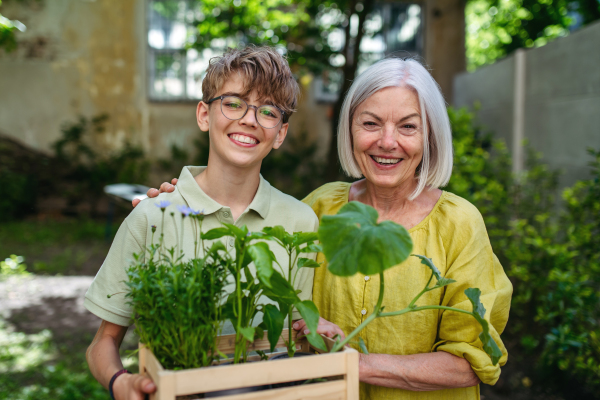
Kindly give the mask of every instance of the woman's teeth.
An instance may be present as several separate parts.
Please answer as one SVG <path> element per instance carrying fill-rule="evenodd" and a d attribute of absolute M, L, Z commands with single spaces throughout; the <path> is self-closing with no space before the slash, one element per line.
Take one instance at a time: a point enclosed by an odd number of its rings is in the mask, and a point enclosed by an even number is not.
<path fill-rule="evenodd" d="M 374 156 L 371 157 L 377 162 L 381 164 L 396 164 L 402 160 L 401 158 L 385 158 Z"/>
<path fill-rule="evenodd" d="M 247 136 L 238 134 L 232 134 L 230 137 L 234 140 L 242 143 L 251 144 L 257 144 L 258 142 L 257 140 Z"/>

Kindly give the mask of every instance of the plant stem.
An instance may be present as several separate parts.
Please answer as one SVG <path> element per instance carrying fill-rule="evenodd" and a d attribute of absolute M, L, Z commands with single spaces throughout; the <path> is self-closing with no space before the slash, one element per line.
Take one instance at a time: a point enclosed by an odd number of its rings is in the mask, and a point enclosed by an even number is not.
<path fill-rule="evenodd" d="M 424 288 L 412 301 L 407 308 L 412 308 L 416 302 L 425 292 L 429 291 L 429 285 L 433 277 L 433 271 L 427 283 Z"/>
<path fill-rule="evenodd" d="M 336 352 L 343 348 L 348 342 L 370 323 L 381 315 L 381 307 L 383 299 L 384 293 L 384 276 L 383 272 L 379 272 L 380 280 L 380 287 L 378 301 L 372 313 L 353 331 L 343 340 L 336 343 L 332 348 L 330 352 Z"/>
<path fill-rule="evenodd" d="M 292 340 L 292 318 L 293 310 L 294 306 L 293 305 L 289 307 L 288 312 L 288 355 L 291 359 L 295 353 L 295 346 Z M 288 278 L 287 276 L 288 281 L 293 287 L 292 274 L 292 267 L 293 269 L 292 260 L 292 250 L 289 250 L 288 253 L 289 260 L 288 269 Z"/>
<path fill-rule="evenodd" d="M 447 306 L 431 305 L 415 307 L 410 308 L 408 307 L 402 310 L 384 313 L 380 313 L 379 317 L 387 317 L 400 315 L 409 312 L 413 312 L 431 309 L 439 309 L 458 312 L 470 315 L 474 314 L 470 311 L 460 309 Z"/>
<path fill-rule="evenodd" d="M 243 349 L 244 345 L 240 342 L 243 341 L 243 335 L 241 334 L 242 316 L 242 303 L 241 280 L 241 264 L 244 256 L 238 256 L 238 264 L 236 270 L 236 293 L 238 309 L 237 321 L 236 336 L 235 356 L 234 360 L 234 364 L 239 363 L 239 359 L 240 353 Z M 243 253 L 243 245 L 242 245 L 240 250 Z"/>

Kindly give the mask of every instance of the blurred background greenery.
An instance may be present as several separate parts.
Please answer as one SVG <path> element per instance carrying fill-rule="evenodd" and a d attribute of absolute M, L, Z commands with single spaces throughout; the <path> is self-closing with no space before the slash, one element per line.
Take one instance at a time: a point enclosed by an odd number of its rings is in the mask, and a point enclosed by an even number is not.
<path fill-rule="evenodd" d="M 89 10 L 68 0 L 50 4 L 42 0 L 4 0 L 0 8 L 0 65 L 16 68 L 0 75 L 0 89 L 11 87 L 16 71 L 47 63 L 55 75 L 44 75 L 21 91 L 0 90 L 0 104 L 35 104 L 36 98 L 22 98 L 22 93 L 53 92 L 44 86 L 52 77 L 64 82 L 58 72 L 68 58 L 77 59 L 69 73 L 88 71 L 72 88 L 45 102 L 52 105 L 40 124 L 22 128 L 12 121 L 37 119 L 0 110 L 0 182 L 0 262 L 0 293 L 10 297 L 11 289 L 37 277 L 92 277 L 108 251 L 105 185 L 122 182 L 158 185 L 162 180 L 177 176 L 184 165 L 205 165 L 208 153 L 207 136 L 193 127 L 182 142 L 171 130 L 151 132 L 161 126 L 175 126 L 181 114 L 192 120 L 202 68 L 195 70 L 191 67 L 229 46 L 250 43 L 274 45 L 287 56 L 303 88 L 303 102 L 285 147 L 265 158 L 261 174 L 277 188 L 300 199 L 325 182 L 341 178 L 335 147 L 335 129 L 343 95 L 356 75 L 377 60 L 390 55 L 414 56 L 428 63 L 448 99 L 452 99 L 452 78 L 466 69 L 474 71 L 511 55 L 516 49 L 540 47 L 600 20 L 600 3 L 596 0 L 429 0 L 422 2 L 271 0 L 137 1 L 135 10 L 119 2 L 103 2 L 100 15 L 111 15 L 115 29 L 124 24 L 130 30 L 136 10 L 147 16 L 146 24 L 170 35 L 184 24 L 188 30 L 181 45 L 159 45 L 151 29 L 141 35 L 149 64 L 126 58 L 104 26 L 99 32 L 110 38 L 105 57 L 86 64 L 78 55 L 86 45 L 97 46 L 83 40 L 66 56 L 58 37 L 69 37 L 69 30 L 47 21 Z M 514 172 L 514 153 L 497 126 L 483 127 L 475 111 L 452 106 L 448 108 L 454 135 L 454 173 L 448 189 L 474 203 L 484 216 L 492 245 L 514 285 L 513 306 L 504 338 L 511 356 L 496 387 L 482 387 L 482 397 L 489 399 L 593 399 L 600 388 L 599 298 L 600 270 L 600 148 L 587 150 L 588 170 L 568 185 L 560 185 L 561 172 L 531 145 L 526 145 L 524 169 Z M 30 315 L 18 310 L 0 317 L 0 399 L 108 399 L 108 394 L 88 373 L 84 355 L 95 328 L 28 327 Z M 148 85 L 118 85 L 128 64 L 154 72 L 126 79 L 148 80 Z M 109 241 L 130 207 L 124 202 L 108 232 Z M 149 105 L 132 118 L 122 116 L 142 97 Z M 70 305 L 45 298 L 53 312 L 71 313 Z M 107 67 L 107 81 L 96 81 L 90 70 L 101 71 Z M 135 349 L 136 339 L 130 335 L 125 349 Z M 45 109 L 36 102 L 35 113 L 43 114 Z M 62 98 L 69 98 L 69 107 L 61 108 Z M 135 370 L 135 356 L 126 362 Z M 487 113 L 485 97 L 480 107 Z"/>

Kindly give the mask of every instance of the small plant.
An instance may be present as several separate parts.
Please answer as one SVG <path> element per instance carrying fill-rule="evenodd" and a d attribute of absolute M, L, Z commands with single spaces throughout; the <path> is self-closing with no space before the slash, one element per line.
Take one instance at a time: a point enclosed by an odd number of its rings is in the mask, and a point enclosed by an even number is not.
<path fill-rule="evenodd" d="M 377 222 L 379 213 L 373 208 L 360 202 L 350 202 L 341 208 L 337 215 L 323 217 L 318 234 L 325 255 L 329 263 L 328 270 L 337 276 L 351 276 L 359 272 L 366 275 L 379 274 L 380 284 L 378 300 L 372 313 L 352 332 L 343 340 L 338 340 L 331 350 L 332 352 L 339 351 L 357 335 L 365 327 L 377 318 L 397 316 L 407 313 L 431 309 L 440 309 L 472 315 L 481 324 L 483 331 L 479 336 L 483 344 L 484 351 L 489 355 L 494 365 L 498 363 L 502 353 L 490 335 L 488 322 L 484 319 L 485 309 L 480 300 L 480 290 L 476 288 L 465 289 L 465 294 L 473 305 L 473 310 L 469 311 L 440 305 L 417 306 L 417 302 L 424 293 L 441 288 L 456 281 L 443 277 L 430 259 L 421 255 L 413 255 L 421 259 L 421 263 L 431 269 L 431 276 L 425 287 L 411 302 L 407 307 L 401 310 L 384 312 L 383 302 L 385 285 L 384 280 L 384 271 L 403 262 L 411 255 L 412 241 L 408 231 L 403 227 L 391 221 Z M 358 345 L 364 353 L 369 354 L 361 337 Z M 437 283 L 429 287 L 434 275 Z"/>
<path fill-rule="evenodd" d="M 1 280 L 10 276 L 24 276 L 29 274 L 26 270 L 26 266 L 24 257 L 12 254 L 10 257 L 0 262 L 0 280 Z"/>
<path fill-rule="evenodd" d="M 213 361 L 218 360 L 217 339 L 221 329 L 221 307 L 229 264 L 229 260 L 223 256 L 224 245 L 218 243 L 210 248 L 203 257 L 184 261 L 180 246 L 164 251 L 164 236 L 162 232 L 158 244 L 154 244 L 154 234 L 157 228 L 152 226 L 152 243 L 145 255 L 134 255 L 135 263 L 127 271 L 129 280 L 126 284 L 130 290 L 127 294 L 134 311 L 136 331 L 141 340 L 154 354 L 164 367 L 171 369 L 185 369 L 211 365 Z M 201 226 L 203 215 L 186 208 L 180 208 L 182 219 L 182 228 L 186 218 Z M 163 227 L 165 212 L 170 203 L 162 202 L 158 204 L 163 214 Z M 170 213 L 173 220 L 175 213 Z"/>

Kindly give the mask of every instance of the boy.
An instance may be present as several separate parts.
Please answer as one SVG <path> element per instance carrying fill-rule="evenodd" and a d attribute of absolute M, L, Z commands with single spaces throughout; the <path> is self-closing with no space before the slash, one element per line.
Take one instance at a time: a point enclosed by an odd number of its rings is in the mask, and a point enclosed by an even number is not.
<path fill-rule="evenodd" d="M 202 84 L 203 100 L 197 106 L 197 119 L 200 130 L 209 132 L 210 147 L 207 167 L 187 167 L 183 168 L 175 192 L 161 194 L 157 200 L 147 200 L 140 203 L 121 225 L 105 261 L 85 296 L 84 306 L 103 320 L 95 337 L 86 354 L 91 372 L 100 383 L 109 389 L 116 399 L 143 399 L 145 393 L 153 393 L 156 388 L 151 380 L 140 375 L 124 373 L 118 350 L 131 320 L 131 308 L 123 294 L 107 298 L 107 294 L 125 291 L 126 271 L 134 253 L 142 254 L 150 244 L 153 224 L 163 230 L 166 249 L 175 246 L 181 227 L 181 220 L 178 215 L 173 222 L 169 215 L 179 204 L 204 212 L 203 232 L 221 226 L 222 222 L 248 227 L 249 231 L 258 231 L 267 226 L 283 225 L 287 232 L 318 230 L 318 219 L 310 207 L 270 186 L 259 174 L 262 161 L 272 149 L 278 149 L 286 137 L 289 117 L 296 105 L 299 89 L 284 58 L 270 47 L 247 47 L 243 49 L 231 49 L 221 57 L 212 59 Z M 296 289 L 302 290 L 300 296 L 303 300 L 311 297 L 313 270 L 304 268 L 298 274 Z M 183 227 L 183 249 L 188 259 L 194 252 L 194 240 L 197 236 L 188 220 Z M 161 226 L 162 211 L 156 204 L 163 201 L 172 203 L 166 211 L 165 226 Z M 285 259 L 283 250 L 273 245 L 272 250 L 278 258 Z M 233 241 L 226 243 L 233 250 Z"/>

